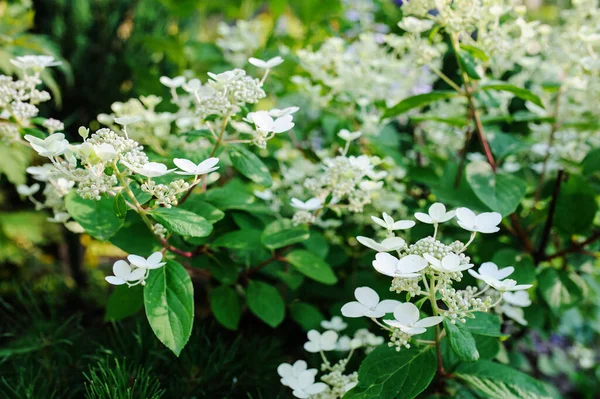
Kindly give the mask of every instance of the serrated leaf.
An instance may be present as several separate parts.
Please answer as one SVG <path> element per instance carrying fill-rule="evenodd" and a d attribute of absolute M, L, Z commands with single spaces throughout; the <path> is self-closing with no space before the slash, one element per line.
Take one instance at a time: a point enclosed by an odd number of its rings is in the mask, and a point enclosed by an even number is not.
<path fill-rule="evenodd" d="M 406 98 L 384 112 L 383 118 L 395 117 L 415 108 L 424 106 L 434 102 L 458 96 L 458 92 L 454 91 L 433 91 L 425 94 L 420 94 Z"/>
<path fill-rule="evenodd" d="M 517 97 L 522 99 L 526 101 L 529 101 L 542 108 L 544 108 L 543 102 L 541 100 L 538 96 L 529 90 L 520 87 L 505 83 L 490 83 L 479 86 L 479 89 L 484 90 L 493 90 L 509 92 L 513 94 Z"/>
<path fill-rule="evenodd" d="M 183 236 L 200 237 L 207 237 L 212 231 L 213 227 L 207 220 L 195 213 L 186 210 L 173 207 L 174 208 L 158 208 L 151 211 L 150 215 L 170 231 Z"/>
<path fill-rule="evenodd" d="M 210 304 L 213 314 L 219 323 L 231 330 L 237 330 L 241 314 L 241 306 L 240 299 L 232 287 L 223 285 L 212 290 L 210 294 Z"/>
<path fill-rule="evenodd" d="M 415 347 L 398 351 L 385 345 L 381 345 L 368 355 L 362 363 L 358 372 L 358 384 L 344 395 L 344 399 L 410 399 L 414 398 L 426 389 L 433 379 L 437 367 L 436 354 L 430 345 L 424 349 Z"/>
<path fill-rule="evenodd" d="M 185 268 L 175 261 L 167 259 L 163 267 L 151 271 L 144 288 L 144 302 L 146 314 L 151 327 L 158 339 L 178 356 L 190 337 L 193 325 L 194 311 L 193 284 Z"/>
<path fill-rule="evenodd" d="M 114 235 L 124 224 L 124 220 L 116 216 L 113 209 L 113 199 L 108 197 L 103 197 L 99 200 L 87 200 L 80 197 L 75 191 L 71 191 L 65 198 L 65 205 L 68 212 L 85 230 L 90 235 L 100 240 L 105 241 Z"/>
<path fill-rule="evenodd" d="M 271 223 L 267 226 L 262 234 L 262 241 L 265 246 L 270 249 L 275 249 L 302 242 L 307 240 L 310 236 L 308 229 L 306 225 L 294 225 L 292 221 L 288 219 L 281 219 Z"/>
<path fill-rule="evenodd" d="M 285 256 L 286 260 L 296 268 L 301 273 L 312 279 L 322 283 L 331 285 L 337 283 L 337 278 L 329 265 L 319 256 L 305 250 L 294 250 Z"/>
<path fill-rule="evenodd" d="M 268 168 L 264 164 L 255 154 L 244 148 L 239 146 L 237 147 L 231 147 L 228 152 L 231 161 L 235 169 L 236 169 L 243 175 L 256 183 L 269 188 L 272 184 L 270 172 Z"/>
<path fill-rule="evenodd" d="M 285 314 L 285 304 L 280 294 L 275 287 L 263 282 L 251 280 L 246 291 L 246 302 L 251 312 L 271 327 L 276 327 L 283 321 Z"/>
<path fill-rule="evenodd" d="M 443 322 L 452 350 L 461 361 L 472 362 L 479 359 L 479 353 L 476 346 L 475 340 L 469 331 L 460 323 L 453 324 L 446 319 Z"/>

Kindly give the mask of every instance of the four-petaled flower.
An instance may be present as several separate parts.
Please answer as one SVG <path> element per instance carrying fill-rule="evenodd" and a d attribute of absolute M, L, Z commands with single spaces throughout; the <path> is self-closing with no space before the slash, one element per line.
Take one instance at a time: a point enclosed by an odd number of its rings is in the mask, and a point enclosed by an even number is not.
<path fill-rule="evenodd" d="M 410 278 L 418 277 L 422 274 L 416 273 L 427 267 L 428 261 L 422 257 L 415 254 L 407 255 L 399 259 L 387 253 L 378 253 L 375 260 L 372 262 L 374 268 L 380 273 L 391 277 Z"/>
<path fill-rule="evenodd" d="M 290 114 L 287 114 L 273 119 L 269 112 L 265 111 L 258 111 L 252 113 L 247 116 L 247 119 L 252 121 L 255 125 L 257 130 L 267 133 L 280 133 L 285 132 L 293 128 L 296 125 L 292 122 L 294 117 Z"/>
<path fill-rule="evenodd" d="M 49 136 L 44 139 L 41 139 L 31 135 L 25 135 L 24 137 L 30 144 L 33 149 L 41 156 L 50 157 L 62 155 L 68 148 L 69 142 L 65 139 L 65 135 L 61 133 L 56 133 Z"/>
<path fill-rule="evenodd" d="M 480 279 L 490 286 L 498 291 L 502 292 L 509 291 L 514 291 L 527 290 L 533 286 L 530 284 L 524 284 L 518 285 L 516 280 L 510 279 L 505 279 L 501 281 L 493 277 L 485 275 Z"/>
<path fill-rule="evenodd" d="M 279 56 L 270 59 L 266 61 L 256 58 L 252 57 L 248 59 L 249 63 L 259 68 L 264 69 L 271 69 L 279 65 L 284 62 L 283 58 Z"/>
<path fill-rule="evenodd" d="M 136 173 L 149 178 L 155 177 L 159 177 L 168 174 L 176 169 L 168 169 L 166 165 L 161 163 L 155 162 L 149 162 L 143 165 L 141 168 L 137 167 L 137 168 L 123 162 L 122 163 L 126 166 L 132 170 Z"/>
<path fill-rule="evenodd" d="M 441 261 L 429 254 L 426 253 L 422 255 L 429 263 L 433 269 L 439 272 L 447 273 L 451 273 L 463 271 L 471 268 L 475 265 L 466 263 L 461 264 L 461 259 L 457 254 L 451 253 L 445 256 Z"/>
<path fill-rule="evenodd" d="M 36 71 L 40 71 L 47 67 L 57 66 L 63 64 L 59 61 L 56 61 L 53 56 L 37 55 L 26 55 L 24 56 L 20 56 L 10 60 L 10 63 L 21 69 L 31 69 Z"/>
<path fill-rule="evenodd" d="M 415 213 L 414 215 L 416 219 L 424 223 L 431 224 L 438 224 L 443 223 L 451 219 L 455 216 L 456 211 L 446 211 L 446 207 L 441 203 L 435 203 L 430 206 L 428 210 L 428 214 L 420 212 Z"/>
<path fill-rule="evenodd" d="M 40 186 L 38 183 L 34 183 L 32 186 L 28 186 L 23 184 L 17 186 L 17 192 L 21 195 L 26 196 L 30 196 L 38 192 L 40 188 Z"/>
<path fill-rule="evenodd" d="M 383 219 L 373 216 L 370 217 L 376 224 L 389 230 L 390 231 L 408 229 L 415 225 L 415 221 L 406 220 L 402 220 L 395 222 L 393 218 L 384 212 L 383 215 Z"/>
<path fill-rule="evenodd" d="M 147 258 L 140 256 L 132 254 L 127 258 L 131 264 L 139 268 L 146 269 L 156 269 L 161 267 L 167 263 L 165 262 L 161 262 L 163 256 L 161 252 L 155 252 Z"/>
<path fill-rule="evenodd" d="M 162 76 L 159 80 L 161 84 L 162 84 L 167 87 L 172 89 L 180 87 L 184 84 L 186 80 L 184 76 L 178 76 L 174 78 L 170 78 L 166 76 Z"/>
<path fill-rule="evenodd" d="M 388 252 L 401 249 L 406 246 L 405 240 L 399 237 L 390 237 L 385 239 L 380 243 L 370 238 L 362 236 L 357 236 L 356 238 L 358 242 L 367 247 L 379 252 Z"/>
<path fill-rule="evenodd" d="M 380 302 L 378 294 L 372 289 L 368 287 L 360 287 L 355 289 L 354 294 L 357 301 L 348 302 L 342 307 L 341 311 L 343 316 L 350 318 L 366 317 L 375 318 L 383 317 L 387 313 L 391 313 L 400 302 L 396 300 L 384 300 Z"/>
<path fill-rule="evenodd" d="M 440 316 L 429 317 L 419 320 L 419 309 L 413 303 L 407 302 L 398 305 L 394 310 L 394 320 L 384 320 L 385 323 L 393 327 L 398 328 L 403 332 L 410 335 L 416 335 L 424 333 L 427 327 L 431 327 L 440 323 L 444 318 Z"/>
<path fill-rule="evenodd" d="M 295 106 L 290 106 L 292 107 L 287 107 L 283 109 L 281 109 L 275 108 L 268 111 L 271 116 L 275 118 L 278 118 L 287 115 L 289 115 L 293 114 L 299 110 L 299 107 Z"/>
<path fill-rule="evenodd" d="M 522 307 L 526 307 L 530 306 L 532 302 L 527 291 L 518 291 L 516 292 L 506 292 L 503 297 L 506 302 L 512 305 Z"/>
<path fill-rule="evenodd" d="M 182 171 L 176 171 L 175 174 L 195 176 L 206 174 L 216 170 L 220 167 L 215 165 L 219 162 L 219 158 L 213 157 L 205 160 L 197 164 L 187 159 L 177 158 L 173 160 L 174 164 Z"/>
<path fill-rule="evenodd" d="M 485 262 L 479 267 L 477 273 L 473 270 L 469 270 L 469 273 L 474 277 L 480 280 L 483 280 L 483 276 L 491 277 L 498 280 L 503 280 L 514 272 L 514 267 L 510 266 L 500 269 L 498 267 L 495 263 L 491 262 Z"/>
<path fill-rule="evenodd" d="M 312 198 L 304 202 L 296 198 L 292 198 L 291 200 L 291 204 L 294 208 L 305 211 L 314 211 L 319 209 L 322 208 L 322 201 L 318 198 Z"/>
<path fill-rule="evenodd" d="M 293 389 L 293 394 L 295 397 L 303 399 L 312 397 L 324 391 L 327 387 L 326 383 L 319 382 L 315 383 L 315 375 L 312 371 L 308 370 L 299 375 L 298 378 L 291 383 L 289 387 Z"/>
<path fill-rule="evenodd" d="M 331 320 L 330 321 L 326 320 L 321 321 L 321 327 L 327 330 L 341 331 L 345 329 L 348 325 L 343 320 L 340 316 L 333 316 Z"/>
<path fill-rule="evenodd" d="M 113 276 L 108 276 L 104 279 L 109 283 L 113 285 L 122 285 L 131 282 L 139 281 L 144 278 L 146 273 L 146 269 L 135 267 L 135 268 L 123 260 L 119 260 L 114 263 L 113 268 Z"/>
<path fill-rule="evenodd" d="M 336 343 L 338 338 L 338 334 L 334 331 L 330 330 L 326 331 L 322 334 L 315 330 L 310 330 L 307 334 L 309 341 L 304 344 L 304 349 L 309 352 L 316 353 L 322 351 L 333 351 L 336 347 Z"/>
<path fill-rule="evenodd" d="M 502 217 L 498 212 L 487 212 L 476 215 L 474 212 L 467 208 L 462 207 L 456 210 L 456 216 L 458 220 L 458 224 L 464 229 L 471 232 L 492 233 L 499 231 L 498 225 L 501 223 Z"/>
<path fill-rule="evenodd" d="M 124 117 L 120 117 L 114 118 L 114 122 L 122 126 L 126 126 L 137 122 L 141 120 L 141 117 L 137 116 L 122 116 Z"/>
<path fill-rule="evenodd" d="M 282 385 L 286 386 L 290 386 L 290 384 L 297 380 L 300 375 L 307 370 L 307 363 L 302 360 L 298 360 L 292 365 L 287 363 L 283 363 L 278 366 L 277 371 L 280 377 Z M 309 371 L 315 375 L 317 374 L 317 369 L 310 369 Z"/>
<path fill-rule="evenodd" d="M 338 134 L 338 137 L 348 142 L 353 141 L 361 137 L 362 133 L 361 131 L 350 132 L 350 131 L 346 129 L 342 129 Z"/>

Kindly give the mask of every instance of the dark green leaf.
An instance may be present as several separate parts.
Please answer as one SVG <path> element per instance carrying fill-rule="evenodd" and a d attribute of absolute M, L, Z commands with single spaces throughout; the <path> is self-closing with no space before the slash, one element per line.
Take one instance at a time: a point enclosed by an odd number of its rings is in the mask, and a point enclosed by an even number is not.
<path fill-rule="evenodd" d="M 268 225 L 265 229 L 262 235 L 262 241 L 265 246 L 270 249 L 275 249 L 297 243 L 303 242 L 309 238 L 309 233 L 306 225 L 294 225 L 292 221 L 288 219 L 280 219 Z"/>
<path fill-rule="evenodd" d="M 262 247 L 261 240 L 261 230 L 248 229 L 246 230 L 240 230 L 227 233 L 220 236 L 210 245 L 214 247 L 220 247 L 236 249 L 253 249 L 257 247 Z"/>
<path fill-rule="evenodd" d="M 233 166 L 243 175 L 256 183 L 269 188 L 272 184 L 272 182 L 269 169 L 264 164 L 255 154 L 240 146 L 236 147 L 231 147 L 228 153 Z"/>
<path fill-rule="evenodd" d="M 453 324 L 446 319 L 444 319 L 443 323 L 452 349 L 459 359 L 464 361 L 471 362 L 475 361 L 479 359 L 479 353 L 477 349 L 475 341 L 469 330 L 459 322 L 457 324 Z"/>
<path fill-rule="evenodd" d="M 386 118 L 395 117 L 415 108 L 424 106 L 433 102 L 454 97 L 459 94 L 455 91 L 434 91 L 424 94 L 420 94 L 404 99 L 394 106 L 385 111 L 383 117 Z"/>
<path fill-rule="evenodd" d="M 300 272 L 308 277 L 324 284 L 334 284 L 337 282 L 337 278 L 329 265 L 320 257 L 306 250 L 296 250 L 286 254 L 286 260 L 296 268 Z"/>
<path fill-rule="evenodd" d="M 597 174 L 600 170 L 600 148 L 597 148 L 590 151 L 586 156 L 580 165 L 583 167 L 583 171 L 584 175 L 590 175 Z"/>
<path fill-rule="evenodd" d="M 424 349 L 415 347 L 398 351 L 385 345 L 381 345 L 368 355 L 362 363 L 358 372 L 358 385 L 344 395 L 344 399 L 409 399 L 414 398 L 426 389 L 433 379 L 437 366 L 436 354 L 430 345 Z"/>
<path fill-rule="evenodd" d="M 553 312 L 558 313 L 560 310 L 574 306 L 582 300 L 583 296 L 582 288 L 572 279 L 570 274 L 564 271 L 557 270 L 550 268 L 543 270 L 539 277 L 539 289 L 544 299 Z"/>
<path fill-rule="evenodd" d="M 458 61 L 461 68 L 468 76 L 468 77 L 472 79 L 477 80 L 481 79 L 481 77 L 477 71 L 477 63 L 474 57 L 468 52 L 463 50 L 459 50 L 457 54 Z"/>
<path fill-rule="evenodd" d="M 481 359 L 492 359 L 496 357 L 500 350 L 500 343 L 498 338 L 496 337 L 481 335 L 472 335 L 475 340 L 478 351 Z"/>
<path fill-rule="evenodd" d="M 118 321 L 135 314 L 144 306 L 143 287 L 140 285 L 129 287 L 125 285 L 115 287 L 109 298 L 106 306 L 105 321 Z"/>
<path fill-rule="evenodd" d="M 520 87 L 505 83 L 487 83 L 478 87 L 482 90 L 495 90 L 508 92 L 512 93 L 517 97 L 521 98 L 522 100 L 529 101 L 543 108 L 545 108 L 540 98 L 532 92 L 526 89 Z"/>
<path fill-rule="evenodd" d="M 593 223 L 598 207 L 594 190 L 582 176 L 575 175 L 571 175 L 567 181 L 562 184 L 556 205 L 555 218 L 555 225 L 569 234 L 574 234 L 583 233 L 590 229 Z"/>
<path fill-rule="evenodd" d="M 306 331 L 313 329 L 319 329 L 321 321 L 325 319 L 325 316 L 315 307 L 307 303 L 295 302 L 290 305 L 290 313 L 292 318 Z"/>
<path fill-rule="evenodd" d="M 124 220 L 116 216 L 113 209 L 113 199 L 108 197 L 103 197 L 99 200 L 86 200 L 82 198 L 73 190 L 65 198 L 65 205 L 69 213 L 85 230 L 90 235 L 100 240 L 105 241 L 111 237 L 123 226 Z"/>
<path fill-rule="evenodd" d="M 127 215 L 128 208 L 124 198 L 121 192 L 119 192 L 114 198 L 113 209 L 116 216 L 121 219 L 125 219 Z"/>
<path fill-rule="evenodd" d="M 280 294 L 276 288 L 266 283 L 254 280 L 249 283 L 246 293 L 246 301 L 251 312 L 272 327 L 276 327 L 283 321 L 285 314 L 285 304 Z"/>
<path fill-rule="evenodd" d="M 190 196 L 184 203 L 179 205 L 178 208 L 186 210 L 194 213 L 202 217 L 211 224 L 213 224 L 221 220 L 225 217 L 225 213 L 219 209 L 209 203 L 202 200 L 197 196 Z"/>
<path fill-rule="evenodd" d="M 521 179 L 511 174 L 500 172 L 495 175 L 489 163 L 481 161 L 469 163 L 466 168 L 466 178 L 478 198 L 491 210 L 500 213 L 503 217 L 509 215 L 515 211 L 526 192 L 526 183 Z"/>
<path fill-rule="evenodd" d="M 144 301 L 147 318 L 153 331 L 160 341 L 178 356 L 190 337 L 193 325 L 194 311 L 193 284 L 185 268 L 177 262 L 170 260 L 166 260 L 167 264 L 158 269 L 151 271 L 144 288 Z"/>
<path fill-rule="evenodd" d="M 500 337 L 504 334 L 501 333 L 501 321 L 498 315 L 489 313 L 479 312 L 474 312 L 475 319 L 467 318 L 466 322 L 464 326 L 467 330 L 473 334 L 495 337 Z"/>
<path fill-rule="evenodd" d="M 111 243 L 127 253 L 140 254 L 150 254 L 154 252 L 158 244 L 158 242 L 153 234 L 148 228 L 137 213 L 133 212 L 129 212 L 121 229 L 109 239 Z"/>
<path fill-rule="evenodd" d="M 231 330 L 237 330 L 241 314 L 241 304 L 240 299 L 235 291 L 232 287 L 223 285 L 212 290 L 210 294 L 210 303 L 211 309 L 217 321 L 225 327 Z"/>
<path fill-rule="evenodd" d="M 204 218 L 192 212 L 186 210 L 173 207 L 174 208 L 159 208 L 155 209 L 150 212 L 151 216 L 166 227 L 169 231 L 183 236 L 200 237 L 207 237 L 212 231 L 212 225 Z"/>

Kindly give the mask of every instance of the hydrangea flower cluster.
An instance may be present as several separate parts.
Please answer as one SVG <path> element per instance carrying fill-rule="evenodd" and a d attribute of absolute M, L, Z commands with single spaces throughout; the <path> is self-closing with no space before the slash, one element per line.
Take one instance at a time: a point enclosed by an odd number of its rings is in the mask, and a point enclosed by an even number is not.
<path fill-rule="evenodd" d="M 283 363 L 276 370 L 281 378 L 281 383 L 293 390 L 293 395 L 298 398 L 333 399 L 341 398 L 344 394 L 357 384 L 357 372 L 345 374 L 346 367 L 351 357 L 357 349 L 361 349 L 368 353 L 384 342 L 383 338 L 375 335 L 364 329 L 357 330 L 351 338 L 345 335 L 340 336 L 339 333 L 347 328 L 347 325 L 340 316 L 335 316 L 329 321 L 325 320 L 321 322 L 321 327 L 327 330 L 321 333 L 316 330 L 310 330 L 307 335 L 308 340 L 303 347 L 308 353 L 320 353 L 322 360 L 320 382 L 315 382 L 318 372 L 317 368 L 309 369 L 305 361 L 299 360 L 292 364 Z M 324 353 L 331 352 L 338 354 L 348 353 L 334 364 Z"/>
<path fill-rule="evenodd" d="M 527 306 L 527 302 L 521 293 L 532 285 L 518 285 L 516 281 L 506 278 L 514 271 L 512 267 L 500 269 L 490 262 L 482 264 L 476 272 L 471 270 L 474 266 L 465 252 L 478 233 L 486 234 L 498 232 L 501 215 L 494 212 L 476 214 L 467 208 L 459 208 L 455 211 L 448 211 L 442 203 L 434 203 L 426 213 L 417 212 L 414 217 L 421 222 L 433 225 L 434 234 L 409 245 L 403 238 L 396 236 L 395 231 L 412 228 L 416 223 L 409 220 L 396 221 L 387 214 L 383 214 L 383 218 L 373 217 L 375 223 L 386 230 L 387 238 L 381 242 L 362 236 L 356 238 L 361 244 L 377 251 L 373 265 L 374 269 L 381 274 L 392 278 L 390 292 L 405 293 L 407 298 L 422 297 L 429 300 L 433 313 L 431 317 L 421 318 L 419 309 L 414 303 L 391 300 L 380 301 L 376 292 L 369 287 L 360 287 L 355 292 L 356 301 L 348 303 L 341 309 L 344 317 L 367 317 L 390 333 L 390 346 L 409 348 L 414 336 L 424 333 L 426 329 L 442 322 L 444 318 L 453 324 L 458 322 L 465 323 L 467 318 L 473 318 L 475 312 L 486 312 L 500 304 L 504 300 L 508 305 Z M 467 243 L 458 242 L 444 243 L 437 238 L 439 225 L 455 218 L 460 227 L 472 233 Z M 465 270 L 486 286 L 481 289 L 469 286 L 464 289 L 455 289 L 452 283 L 462 281 Z M 495 295 L 483 294 L 491 288 Z M 385 318 L 388 313 L 393 313 L 393 318 Z M 511 309 L 506 314 L 510 316 Z"/>
<path fill-rule="evenodd" d="M 20 128 L 34 126 L 32 119 L 38 116 L 39 110 L 37 106 L 41 103 L 48 101 L 51 97 L 48 91 L 37 89 L 42 82 L 40 76 L 44 69 L 61 64 L 50 56 L 42 56 L 29 55 L 13 58 L 9 61 L 21 71 L 21 78 L 16 80 L 10 76 L 0 75 L 0 141 L 15 142 L 21 141 Z M 51 133 L 64 130 L 64 125 L 60 121 L 53 119 L 47 119 L 40 123 Z"/>

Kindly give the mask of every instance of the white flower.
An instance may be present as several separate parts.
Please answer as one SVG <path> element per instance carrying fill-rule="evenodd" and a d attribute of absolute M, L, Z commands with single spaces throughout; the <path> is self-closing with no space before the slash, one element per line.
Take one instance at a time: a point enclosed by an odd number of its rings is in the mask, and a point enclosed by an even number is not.
<path fill-rule="evenodd" d="M 286 115 L 290 115 L 296 113 L 299 109 L 299 107 L 295 106 L 291 106 L 293 107 L 288 107 L 283 109 L 279 109 L 275 108 L 268 111 L 271 116 L 275 118 L 278 118 Z"/>
<path fill-rule="evenodd" d="M 395 230 L 408 229 L 412 227 L 416 224 L 414 221 L 406 220 L 402 220 L 395 222 L 388 214 L 384 212 L 383 215 L 383 219 L 373 216 L 370 217 L 375 223 L 391 231 Z"/>
<path fill-rule="evenodd" d="M 50 163 L 48 163 L 41 166 L 31 166 L 26 169 L 27 173 L 31 174 L 36 180 L 41 181 L 47 181 L 55 170 L 56 170 L 55 166 Z"/>
<path fill-rule="evenodd" d="M 337 136 L 346 141 L 353 141 L 361 137 L 362 133 L 361 131 L 350 132 L 350 131 L 346 129 L 341 129 Z"/>
<path fill-rule="evenodd" d="M 384 300 L 380 302 L 378 294 L 372 289 L 368 287 L 359 287 L 355 289 L 354 294 L 357 301 L 348 302 L 341 309 L 342 315 L 349 318 L 370 317 L 378 318 L 383 316 L 387 313 L 391 313 L 400 302 L 396 300 Z"/>
<path fill-rule="evenodd" d="M 140 168 L 137 168 L 124 162 L 121 162 L 126 166 L 132 170 L 136 173 L 150 178 L 157 177 L 165 175 L 176 169 L 168 169 L 166 165 L 161 163 L 153 162 L 149 162 L 145 164 Z"/>
<path fill-rule="evenodd" d="M 455 216 L 455 211 L 446 212 L 446 208 L 443 204 L 438 202 L 431 205 L 428 210 L 428 214 L 418 212 L 414 215 L 416 219 L 424 223 L 431 224 L 436 224 L 443 223 L 451 219 Z"/>
<path fill-rule="evenodd" d="M 252 57 L 247 61 L 251 64 L 259 68 L 264 69 L 270 69 L 275 67 L 279 65 L 284 61 L 282 57 L 278 56 L 275 57 L 270 59 L 266 61 Z"/>
<path fill-rule="evenodd" d="M 358 242 L 367 247 L 379 252 L 388 252 L 402 249 L 406 244 L 405 240 L 399 237 L 390 237 L 385 239 L 380 243 L 378 243 L 374 240 L 370 238 L 362 236 L 357 236 L 356 238 Z"/>
<path fill-rule="evenodd" d="M 427 327 L 431 327 L 440 323 L 443 319 L 443 317 L 437 316 L 429 317 L 419 320 L 420 315 L 419 310 L 413 303 L 408 302 L 399 304 L 395 309 L 393 313 L 394 315 L 394 320 L 384 320 L 385 323 L 393 327 L 399 328 L 403 332 L 410 335 L 416 335 L 424 333 Z"/>
<path fill-rule="evenodd" d="M 381 189 L 383 186 L 383 182 L 381 181 L 376 182 L 367 180 L 359 182 L 359 188 L 364 191 L 368 192 L 371 191 L 375 191 Z"/>
<path fill-rule="evenodd" d="M 331 320 L 330 321 L 324 320 L 320 323 L 321 327 L 328 330 L 341 331 L 345 329 L 348 325 L 343 320 L 340 316 L 333 316 Z"/>
<path fill-rule="evenodd" d="M 303 399 L 312 397 L 322 392 L 327 388 L 326 384 L 321 382 L 315 383 L 315 375 L 309 370 L 307 370 L 299 375 L 299 376 L 290 386 L 293 390 L 293 395 L 298 398 L 302 398 Z"/>
<path fill-rule="evenodd" d="M 347 336 L 344 336 L 340 337 L 336 345 L 336 350 L 338 351 L 342 351 L 346 352 L 355 349 L 360 348 L 362 345 L 362 340 L 358 338 L 355 338 L 351 339 L 351 338 Z"/>
<path fill-rule="evenodd" d="M 502 280 L 509 276 L 514 271 L 514 267 L 510 266 L 500 269 L 498 267 L 495 263 L 491 262 L 484 262 L 479 268 L 477 273 L 473 270 L 469 270 L 469 273 L 474 277 L 480 280 L 483 280 L 483 277 L 486 276 L 491 277 L 498 280 Z"/>
<path fill-rule="evenodd" d="M 469 269 L 475 265 L 472 264 L 461 264 L 461 259 L 457 254 L 451 253 L 445 256 L 441 261 L 426 252 L 423 256 L 429 263 L 433 269 L 439 272 L 448 273 L 453 273 L 463 271 Z"/>
<path fill-rule="evenodd" d="M 314 211 L 319 209 L 322 208 L 322 203 L 320 199 L 318 198 L 312 198 L 304 202 L 296 198 L 292 198 L 291 201 L 291 205 L 295 208 L 300 210 L 309 211 Z"/>
<path fill-rule="evenodd" d="M 501 309 L 503 314 L 508 317 L 514 320 L 520 324 L 525 326 L 529 324 L 524 317 L 524 311 L 522 308 L 509 305 L 510 304 L 502 304 Z M 512 293 L 509 292 L 505 292 L 504 297 Z M 527 293 L 524 291 L 519 291 L 515 294 L 523 293 Z"/>
<path fill-rule="evenodd" d="M 32 69 L 38 71 L 40 71 L 47 67 L 62 65 L 60 61 L 55 61 L 54 57 L 50 56 L 38 55 L 27 55 L 25 56 L 20 56 L 10 60 L 10 63 L 21 69 Z"/>
<path fill-rule="evenodd" d="M 64 223 L 69 220 L 70 216 L 68 213 L 64 212 L 56 212 L 52 218 L 48 218 L 47 220 L 54 223 Z"/>
<path fill-rule="evenodd" d="M 428 263 L 427 260 L 420 256 L 411 254 L 403 257 L 399 259 L 387 253 L 378 253 L 375 260 L 373 262 L 373 267 L 380 273 L 391 277 L 412 278 L 420 276 L 420 274 L 415 272 L 420 271 L 427 267 Z"/>
<path fill-rule="evenodd" d="M 304 344 L 304 349 L 309 352 L 316 353 L 322 351 L 330 351 L 335 349 L 338 335 L 335 331 L 330 330 L 326 331 L 322 334 L 315 330 L 310 330 L 307 334 L 309 341 Z"/>
<path fill-rule="evenodd" d="M 184 84 L 186 80 L 184 76 L 178 76 L 172 79 L 166 76 L 163 76 L 159 79 L 161 84 L 172 89 L 180 87 Z"/>
<path fill-rule="evenodd" d="M 167 263 L 165 262 L 161 262 L 163 256 L 161 252 L 155 252 L 147 258 L 140 256 L 132 254 L 127 257 L 130 263 L 135 266 L 142 269 L 156 269 L 161 267 Z"/>
<path fill-rule="evenodd" d="M 34 183 L 32 186 L 28 186 L 23 184 L 17 186 L 17 191 L 20 195 L 25 196 L 30 196 L 38 192 L 40 188 L 40 186 L 38 183 Z"/>
<path fill-rule="evenodd" d="M 431 29 L 435 22 L 431 20 L 424 20 L 416 18 L 411 16 L 407 16 L 402 19 L 398 24 L 400 28 L 408 32 L 415 33 L 419 33 L 424 32 Z"/>
<path fill-rule="evenodd" d="M 281 383 L 285 386 L 289 386 L 295 382 L 301 374 L 307 371 L 312 372 L 316 377 L 317 369 L 313 369 L 307 370 L 307 363 L 302 360 L 297 360 L 293 365 L 285 363 L 280 364 L 277 369 L 278 374 L 281 378 Z"/>
<path fill-rule="evenodd" d="M 514 291 L 527 290 L 533 286 L 530 284 L 526 284 L 518 285 L 516 280 L 510 279 L 505 279 L 501 281 L 493 277 L 483 275 L 480 279 L 490 286 L 498 291 L 502 292 L 509 291 Z"/>
<path fill-rule="evenodd" d="M 468 231 L 484 233 L 494 233 L 499 231 L 498 225 L 501 223 L 502 217 L 498 212 L 487 212 L 476 215 L 474 212 L 467 208 L 462 207 L 456 210 L 456 214 L 459 226 Z"/>
<path fill-rule="evenodd" d="M 247 118 L 253 122 L 258 130 L 267 133 L 280 133 L 285 132 L 293 128 L 296 125 L 292 122 L 293 116 L 289 114 L 279 117 L 274 120 L 272 116 L 266 111 L 258 111 L 248 115 Z"/>
<path fill-rule="evenodd" d="M 219 162 L 219 158 L 213 157 L 205 160 L 198 164 L 196 164 L 188 159 L 176 158 L 172 161 L 181 171 L 174 172 L 181 175 L 201 175 L 209 173 L 216 170 L 220 167 L 215 165 Z"/>
<path fill-rule="evenodd" d="M 254 190 L 253 193 L 255 196 L 263 200 L 268 201 L 273 199 L 275 197 L 274 196 L 273 192 L 269 189 L 265 189 L 264 191 Z"/>
<path fill-rule="evenodd" d="M 125 117 L 120 117 L 114 118 L 114 122 L 120 125 L 124 126 L 132 124 L 137 122 L 141 120 L 141 117 L 137 116 L 123 116 Z"/>
<path fill-rule="evenodd" d="M 65 138 L 64 134 L 60 133 L 56 133 L 49 136 L 44 139 L 40 139 L 34 136 L 29 135 L 25 135 L 24 138 L 29 142 L 31 146 L 38 154 L 42 156 L 49 157 L 58 156 L 62 154 L 68 149 L 69 143 Z"/>
<path fill-rule="evenodd" d="M 114 263 L 113 268 L 113 272 L 114 276 L 108 276 L 104 279 L 109 283 L 113 285 L 122 285 L 128 282 L 138 281 L 144 278 L 146 270 L 139 268 L 132 268 L 128 263 L 123 260 L 119 260 Z"/>
<path fill-rule="evenodd" d="M 511 305 L 522 307 L 526 307 L 530 306 L 532 302 L 527 291 L 519 291 L 515 292 L 506 292 L 503 297 L 504 300 Z"/>
<path fill-rule="evenodd" d="M 193 93 L 197 92 L 201 89 L 202 85 L 199 79 L 191 79 L 191 80 L 183 84 L 183 86 L 182 86 L 185 91 L 189 93 Z"/>
<path fill-rule="evenodd" d="M 234 69 L 217 74 L 210 72 L 206 73 L 220 86 L 229 83 L 239 79 L 245 74 L 245 71 L 238 69 Z"/>

